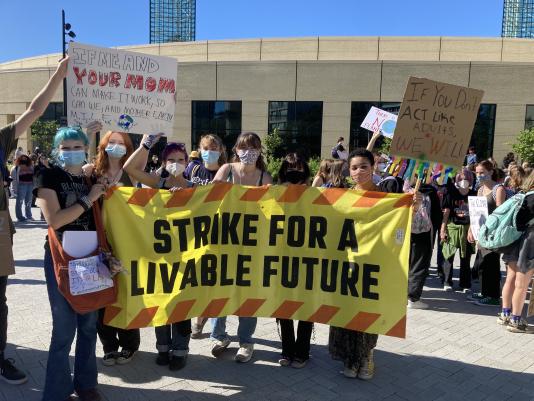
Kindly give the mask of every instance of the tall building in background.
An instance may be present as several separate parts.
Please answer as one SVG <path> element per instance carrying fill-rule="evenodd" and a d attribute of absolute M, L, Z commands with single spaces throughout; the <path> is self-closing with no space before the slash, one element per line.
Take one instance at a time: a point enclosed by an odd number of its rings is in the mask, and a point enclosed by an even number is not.
<path fill-rule="evenodd" d="M 502 37 L 527 38 L 534 38 L 534 0 L 504 0 L 504 5 L 502 27 Z"/>
<path fill-rule="evenodd" d="M 150 43 L 159 43 L 189 41 L 194 41 L 196 34 L 196 0 L 150 0 Z"/>

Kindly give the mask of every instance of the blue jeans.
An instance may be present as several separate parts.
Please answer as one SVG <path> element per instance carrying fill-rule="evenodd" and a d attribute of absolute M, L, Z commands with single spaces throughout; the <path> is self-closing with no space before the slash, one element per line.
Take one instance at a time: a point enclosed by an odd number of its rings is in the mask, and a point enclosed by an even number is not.
<path fill-rule="evenodd" d="M 31 206 L 32 202 L 32 197 L 33 183 L 19 183 L 17 188 L 16 207 L 16 216 L 18 220 L 23 220 L 26 218 L 32 218 Z M 25 217 L 22 213 L 22 205 L 23 201 L 25 208 Z"/>
<path fill-rule="evenodd" d="M 155 327 L 156 341 L 157 339 L 156 346 L 158 352 L 172 352 L 172 355 L 179 356 L 184 356 L 188 354 L 191 329 L 191 319 L 162 326 Z"/>
<path fill-rule="evenodd" d="M 239 340 L 240 345 L 247 344 L 253 344 L 252 334 L 254 334 L 257 323 L 257 318 L 253 317 L 238 317 L 239 321 L 237 333 Z M 227 317 L 220 317 L 216 318 L 212 318 L 210 319 L 212 330 L 210 337 L 212 339 L 221 341 L 228 337 L 228 334 L 226 332 L 226 321 Z"/>
<path fill-rule="evenodd" d="M 59 292 L 50 251 L 46 249 L 44 259 L 44 267 L 48 293 L 53 319 L 52 336 L 49 351 L 43 397 L 43 401 L 57 401 L 64 400 L 76 390 L 85 390 L 95 388 L 97 384 L 96 345 L 97 329 L 97 311 L 81 315 L 75 312 L 60 292 Z M 69 359 L 70 350 L 77 331 L 77 338 L 75 352 L 74 377 L 72 380 Z"/>

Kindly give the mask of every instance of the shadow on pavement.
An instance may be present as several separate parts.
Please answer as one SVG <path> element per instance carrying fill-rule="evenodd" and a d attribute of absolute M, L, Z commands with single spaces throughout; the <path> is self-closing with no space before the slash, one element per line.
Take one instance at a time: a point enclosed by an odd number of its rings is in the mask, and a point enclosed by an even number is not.
<path fill-rule="evenodd" d="M 44 260 L 42 259 L 25 259 L 23 260 L 15 260 L 15 267 L 26 267 L 39 268 L 43 268 L 44 266 Z"/>

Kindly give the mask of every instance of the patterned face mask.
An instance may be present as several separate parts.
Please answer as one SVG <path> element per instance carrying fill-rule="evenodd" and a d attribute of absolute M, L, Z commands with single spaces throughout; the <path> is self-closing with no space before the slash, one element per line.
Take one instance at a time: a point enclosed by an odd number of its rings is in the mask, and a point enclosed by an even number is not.
<path fill-rule="evenodd" d="M 249 149 L 245 150 L 238 149 L 237 154 L 239 158 L 241 163 L 248 165 L 253 164 L 255 164 L 259 157 L 261 152 L 259 150 L 255 149 Z"/>

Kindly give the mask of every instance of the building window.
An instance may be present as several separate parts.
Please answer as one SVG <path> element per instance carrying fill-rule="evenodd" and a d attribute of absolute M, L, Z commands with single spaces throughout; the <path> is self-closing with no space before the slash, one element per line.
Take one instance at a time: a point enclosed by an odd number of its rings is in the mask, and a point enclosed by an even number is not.
<path fill-rule="evenodd" d="M 40 120 L 45 121 L 55 121 L 59 124 L 62 116 L 63 116 L 63 103 L 61 102 L 50 102 L 45 111 L 41 117 L 40 116 Z"/>
<path fill-rule="evenodd" d="M 192 149 L 196 149 L 199 145 L 201 136 L 205 134 L 216 134 L 222 139 L 229 153 L 234 145 L 238 136 L 241 132 L 242 108 L 242 101 L 192 101 L 192 130 L 191 143 Z"/>
<path fill-rule="evenodd" d="M 493 155 L 493 147 L 495 126 L 496 104 L 481 104 L 472 134 L 470 146 L 474 146 L 476 150 L 479 159 L 484 159 Z"/>
<path fill-rule="evenodd" d="M 534 127 L 534 105 L 528 105 L 526 106 L 525 125 L 525 129 L 530 129 Z"/>
<path fill-rule="evenodd" d="M 376 107 L 394 114 L 398 114 L 401 103 L 399 102 L 352 102 L 351 107 L 351 113 L 350 136 L 349 146 L 351 150 L 357 148 L 365 148 L 369 142 L 372 136 L 372 132 L 361 127 L 361 125 L 372 106 Z M 380 137 L 374 147 L 380 147 L 382 139 Z"/>
<path fill-rule="evenodd" d="M 282 148 L 282 154 L 276 156 L 282 157 L 289 152 L 299 151 L 302 156 L 307 158 L 315 156 L 320 157 L 321 151 L 323 102 L 315 101 L 269 101 L 269 110 L 268 131 L 272 132 L 277 128 L 284 141 Z"/>

